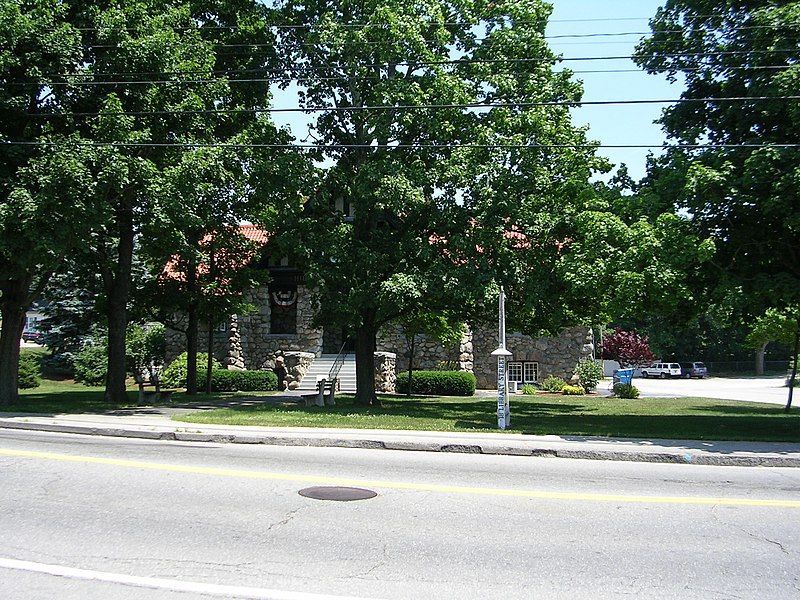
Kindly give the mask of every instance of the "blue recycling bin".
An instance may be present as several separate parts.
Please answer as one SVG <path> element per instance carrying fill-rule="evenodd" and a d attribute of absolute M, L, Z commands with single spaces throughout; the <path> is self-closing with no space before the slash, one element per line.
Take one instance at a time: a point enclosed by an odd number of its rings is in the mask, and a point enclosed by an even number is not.
<path fill-rule="evenodd" d="M 613 384 L 621 383 L 626 384 L 631 384 L 633 377 L 634 373 L 634 369 L 620 369 L 613 372 Z"/>

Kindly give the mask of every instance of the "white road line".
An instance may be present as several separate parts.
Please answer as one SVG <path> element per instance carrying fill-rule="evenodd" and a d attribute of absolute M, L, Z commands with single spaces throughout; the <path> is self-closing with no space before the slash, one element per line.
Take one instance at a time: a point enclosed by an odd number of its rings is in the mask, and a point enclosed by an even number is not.
<path fill-rule="evenodd" d="M 67 578 L 114 583 L 129 586 L 227 597 L 262 600 L 370 600 L 364 598 L 295 592 L 249 587 L 231 586 L 127 575 L 46 564 L 0 557 L 0 568 L 40 573 Z"/>

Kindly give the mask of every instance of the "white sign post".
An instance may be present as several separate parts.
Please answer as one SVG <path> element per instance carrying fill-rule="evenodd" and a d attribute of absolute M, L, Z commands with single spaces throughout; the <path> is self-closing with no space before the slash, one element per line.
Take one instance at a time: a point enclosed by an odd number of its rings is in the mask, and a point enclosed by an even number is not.
<path fill-rule="evenodd" d="M 501 288 L 499 303 L 499 348 L 493 352 L 491 356 L 496 356 L 498 360 L 498 380 L 497 387 L 498 391 L 497 402 L 497 409 L 498 427 L 503 430 L 507 429 L 510 425 L 510 406 L 508 394 L 506 360 L 513 355 L 506 348 L 505 321 L 505 294 L 503 288 Z"/>

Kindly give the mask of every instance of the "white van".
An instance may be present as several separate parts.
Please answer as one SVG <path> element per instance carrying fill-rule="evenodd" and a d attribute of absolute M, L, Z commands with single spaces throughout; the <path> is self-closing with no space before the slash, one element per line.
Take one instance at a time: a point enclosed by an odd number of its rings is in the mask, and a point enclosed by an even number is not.
<path fill-rule="evenodd" d="M 681 377 L 682 373 L 680 363 L 666 363 L 660 362 L 658 363 L 654 363 L 650 366 L 642 369 L 641 374 L 642 378 L 655 377 L 665 378 L 672 377 Z"/>

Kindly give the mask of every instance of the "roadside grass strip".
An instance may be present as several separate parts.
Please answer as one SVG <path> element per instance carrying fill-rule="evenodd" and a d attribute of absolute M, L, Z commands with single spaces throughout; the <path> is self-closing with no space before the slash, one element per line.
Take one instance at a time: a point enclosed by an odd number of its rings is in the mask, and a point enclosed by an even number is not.
<path fill-rule="evenodd" d="M 576 435 L 621 438 L 785 442 L 800 442 L 800 409 L 786 414 L 781 406 L 747 402 L 697 398 L 643 398 L 632 400 L 594 396 L 567 397 L 552 395 L 516 396 L 511 398 L 511 427 L 504 432 L 537 435 Z M 306 407 L 300 403 L 278 402 L 206 410 L 173 417 L 182 422 L 236 426 L 297 427 L 438 431 L 496 432 L 496 399 L 483 397 L 430 397 L 385 395 L 381 397 L 382 407 L 354 406 L 353 397 L 339 396 L 334 407 Z"/>
<path fill-rule="evenodd" d="M 576 501 L 605 503 L 728 506 L 774 508 L 800 509 L 800 500 L 678 496 L 658 496 L 565 492 L 433 484 L 425 483 L 342 478 L 325 476 L 192 466 L 43 452 L 0 449 L 0 456 L 111 466 L 144 470 L 232 478 L 288 482 L 306 484 L 376 488 L 386 490 L 398 490 L 481 496 L 510 497 L 552 501 Z"/>

